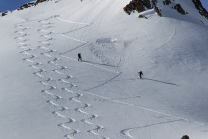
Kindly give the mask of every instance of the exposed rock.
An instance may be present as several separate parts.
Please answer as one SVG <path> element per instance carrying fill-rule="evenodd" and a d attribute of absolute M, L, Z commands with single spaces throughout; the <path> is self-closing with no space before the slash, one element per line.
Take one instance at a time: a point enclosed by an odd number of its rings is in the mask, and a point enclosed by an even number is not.
<path fill-rule="evenodd" d="M 5 16 L 7 14 L 3 13 L 2 12 L 2 16 Z"/>
<path fill-rule="evenodd" d="M 176 9 L 180 14 L 185 15 L 186 13 L 184 9 L 182 8 L 180 4 L 176 4 L 174 7 L 174 9 Z"/>
<path fill-rule="evenodd" d="M 157 1 L 157 0 L 152 0 L 152 3 L 155 8 Z"/>
<path fill-rule="evenodd" d="M 49 0 L 37 0 L 35 3 L 36 6 L 38 3 L 41 3 Z"/>
<path fill-rule="evenodd" d="M 1 12 L 1 16 L 3 16 L 7 15 L 8 11 L 6 11 L 2 13 Z"/>
<path fill-rule="evenodd" d="M 139 13 L 145 11 L 147 9 L 152 9 L 154 8 L 157 13 L 161 18 L 162 16 L 162 15 L 160 11 L 156 5 L 157 1 L 158 0 L 152 0 L 152 5 L 150 1 L 151 0 L 133 0 L 123 8 L 125 12 L 129 15 L 135 10 Z M 141 18 L 143 17 L 138 17 Z"/>
<path fill-rule="evenodd" d="M 143 15 L 139 15 L 139 18 L 143 18 Z"/>
<path fill-rule="evenodd" d="M 195 6 L 199 11 L 199 13 L 203 16 L 208 19 L 208 14 L 207 10 L 203 7 L 200 1 L 201 0 L 192 0 L 192 1 L 195 5 Z"/>
<path fill-rule="evenodd" d="M 180 139 L 188 139 L 190 138 L 186 135 L 185 135 Z"/>
<path fill-rule="evenodd" d="M 152 9 L 152 4 L 151 6 L 150 0 L 132 0 L 132 2 L 131 0 L 129 4 L 128 4 L 123 8 L 126 13 L 130 15 L 132 11 L 136 10 L 138 13 L 145 11 L 145 7 L 149 9 Z"/>
<path fill-rule="evenodd" d="M 18 11 L 23 10 L 32 6 L 36 6 L 37 4 L 43 2 L 48 1 L 50 0 L 38 0 L 35 2 L 31 2 L 23 5 L 19 8 L 17 9 Z M 8 12 L 6 12 L 8 11 L 4 12 L 0 15 L 4 16 L 7 15 Z"/>
<path fill-rule="evenodd" d="M 171 4 L 171 0 L 167 0 L 163 1 L 164 6 L 165 5 L 167 5 Z"/>
<path fill-rule="evenodd" d="M 159 7 L 155 7 L 155 10 L 160 17 L 162 17 L 162 15 L 159 9 L 157 8 Z"/>

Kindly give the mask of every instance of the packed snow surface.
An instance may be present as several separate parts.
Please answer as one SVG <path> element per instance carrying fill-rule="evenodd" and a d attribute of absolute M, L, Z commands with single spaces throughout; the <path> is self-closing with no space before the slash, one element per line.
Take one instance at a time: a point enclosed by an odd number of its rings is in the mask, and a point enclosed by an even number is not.
<path fill-rule="evenodd" d="M 180 3 L 189 14 L 181 15 L 169 5 L 164 7 L 162 0 L 158 0 L 158 6 L 162 11 L 163 17 L 159 17 L 154 10 L 148 10 L 142 13 L 133 13 L 129 16 L 123 11 L 123 7 L 128 4 L 129 0 L 75 0 L 63 0 L 55 2 L 51 1 L 45 2 L 21 11 L 15 11 L 0 19 L 0 111 L 0 139 L 60 139 L 64 138 L 75 139 L 178 139 L 187 134 L 191 139 L 208 139 L 208 88 L 207 84 L 208 74 L 208 21 L 200 15 L 192 2 L 185 0 L 175 0 L 175 3 Z M 144 75 L 143 79 L 138 78 L 138 71 L 143 71 Z M 78 53 L 82 54 L 83 61 L 79 62 L 77 58 Z M 145 15 L 148 19 L 138 18 L 139 14 Z"/>

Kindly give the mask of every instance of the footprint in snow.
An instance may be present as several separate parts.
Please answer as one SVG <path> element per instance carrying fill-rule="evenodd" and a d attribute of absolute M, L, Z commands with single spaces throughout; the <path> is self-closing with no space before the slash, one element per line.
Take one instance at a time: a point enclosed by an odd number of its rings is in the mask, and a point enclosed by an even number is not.
<path fill-rule="evenodd" d="M 53 70 L 51 71 L 61 75 L 65 73 L 63 73 L 57 70 Z"/>
<path fill-rule="evenodd" d="M 55 28 L 52 26 L 46 26 L 44 29 Z"/>
<path fill-rule="evenodd" d="M 52 45 L 54 43 L 50 43 L 46 41 L 38 41 L 41 43 L 47 46 Z"/>
<path fill-rule="evenodd" d="M 66 79 L 65 77 L 64 79 L 68 80 L 74 77 L 70 75 L 67 75 Z"/>
<path fill-rule="evenodd" d="M 54 57 L 50 55 L 51 54 L 46 53 L 42 53 L 40 54 L 46 57 L 50 58 Z"/>
<path fill-rule="evenodd" d="M 50 48 L 43 46 L 38 46 L 39 50 L 40 49 L 48 50 Z"/>
<path fill-rule="evenodd" d="M 17 42 L 15 43 L 21 44 L 27 42 L 25 41 L 29 41 L 29 39 L 26 39 L 19 42 Z"/>
<path fill-rule="evenodd" d="M 42 65 L 42 63 L 36 62 L 37 63 L 33 64 L 37 66 Z"/>
<path fill-rule="evenodd" d="M 32 60 L 27 58 L 25 58 L 22 60 L 32 63 L 36 62 Z"/>
<path fill-rule="evenodd" d="M 29 59 L 33 59 L 37 57 L 36 55 L 33 55 L 29 57 Z"/>
<path fill-rule="evenodd" d="M 28 52 L 34 50 L 34 48 L 29 48 L 29 49 L 19 52 L 21 53 Z"/>
<path fill-rule="evenodd" d="M 36 70 L 40 70 L 41 69 L 33 65 L 30 65 L 28 66 Z"/>
<path fill-rule="evenodd" d="M 24 37 L 30 35 L 30 34 L 23 33 L 22 32 L 21 37 Z"/>
<path fill-rule="evenodd" d="M 72 130 L 74 131 L 70 134 L 65 135 L 64 137 L 66 137 L 70 139 L 74 139 L 71 137 L 70 138 L 71 135 L 75 136 L 77 134 L 81 132 L 78 130 Z"/>
<path fill-rule="evenodd" d="M 59 79 L 58 81 L 62 83 L 69 84 L 71 84 L 63 79 Z"/>
<path fill-rule="evenodd" d="M 44 78 L 44 76 L 39 73 L 36 72 L 32 74 L 35 75 L 39 77 Z"/>
<path fill-rule="evenodd" d="M 25 32 L 22 32 L 18 30 L 18 31 L 13 32 L 16 33 L 23 34 Z"/>
<path fill-rule="evenodd" d="M 13 38 L 16 39 L 23 40 L 25 38 L 18 37 Z"/>
<path fill-rule="evenodd" d="M 72 91 L 67 88 L 63 88 L 60 90 L 65 91 L 68 93 L 73 93 L 73 91 Z"/>

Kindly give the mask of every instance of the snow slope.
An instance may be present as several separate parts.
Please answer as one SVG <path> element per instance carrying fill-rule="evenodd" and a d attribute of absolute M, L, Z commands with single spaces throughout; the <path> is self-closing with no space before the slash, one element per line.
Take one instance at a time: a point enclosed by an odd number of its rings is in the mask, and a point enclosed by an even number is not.
<path fill-rule="evenodd" d="M 13 138 L 24 139 L 58 139 L 62 138 L 79 139 L 129 139 L 133 138 L 140 139 L 180 139 L 183 135 L 187 135 L 192 139 L 208 139 L 208 113 L 207 109 L 208 103 L 207 87 L 208 71 L 208 25 L 208 21 L 200 15 L 192 2 L 184 0 L 175 0 L 175 3 L 180 3 L 185 10 L 190 13 L 186 15 L 181 15 L 169 6 L 164 6 L 162 0 L 158 0 L 158 6 L 162 11 L 163 17 L 159 17 L 153 10 L 148 10 L 142 13 L 134 13 L 127 15 L 122 9 L 130 0 L 85 0 L 81 1 L 69 0 L 62 0 L 55 3 L 51 1 L 42 3 L 22 11 L 15 11 L 0 19 L 1 30 L 0 35 L 0 107 L 1 111 L 0 118 L 0 138 L 9 139 Z M 83 62 L 77 62 L 77 53 L 82 53 Z M 144 74 L 144 79 L 138 79 L 138 73 L 141 69 Z M 138 19 L 139 14 L 145 15 L 148 19 Z"/>

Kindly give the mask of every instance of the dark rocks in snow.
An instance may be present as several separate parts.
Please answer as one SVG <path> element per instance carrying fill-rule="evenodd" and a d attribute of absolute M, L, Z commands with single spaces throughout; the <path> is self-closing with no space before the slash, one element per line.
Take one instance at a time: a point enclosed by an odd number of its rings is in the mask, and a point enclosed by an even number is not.
<path fill-rule="evenodd" d="M 7 15 L 8 11 L 6 11 L 1 14 L 3 16 Z"/>
<path fill-rule="evenodd" d="M 23 10 L 32 6 L 36 6 L 39 2 L 40 3 L 47 1 L 50 1 L 48 0 L 38 0 L 35 2 L 30 2 L 21 6 L 21 7 L 17 9 L 18 11 Z M 6 11 L 0 14 L 3 16 L 7 15 L 8 11 Z"/>
<path fill-rule="evenodd" d="M 186 13 L 184 9 L 182 8 L 180 4 L 176 4 L 174 7 L 174 9 L 176 9 L 180 14 L 185 15 Z"/>
<path fill-rule="evenodd" d="M 208 19 L 208 14 L 207 10 L 203 7 L 200 1 L 201 0 L 192 0 L 192 1 L 195 5 L 195 6 L 199 11 L 199 13 L 203 16 Z"/>
<path fill-rule="evenodd" d="M 143 2 L 144 6 L 148 8 L 148 9 L 152 9 L 152 4 L 151 6 L 150 0 L 143 0 Z"/>
<path fill-rule="evenodd" d="M 138 13 L 145 11 L 146 9 L 150 9 L 155 8 L 155 10 L 160 17 L 162 17 L 162 15 L 158 7 L 156 6 L 157 0 L 152 0 L 152 5 L 150 1 L 151 0 L 133 0 L 123 8 L 125 12 L 129 15 L 136 10 Z M 140 16 L 139 18 L 141 18 Z"/>
<path fill-rule="evenodd" d="M 35 3 L 36 6 L 38 3 L 41 3 L 49 0 L 37 0 Z"/>
<path fill-rule="evenodd" d="M 27 4 L 24 4 L 24 5 L 19 8 L 26 8 L 31 7 Z"/>
<path fill-rule="evenodd" d="M 25 4 L 18 9 L 17 8 L 18 11 L 21 10 L 28 8 L 35 5 L 35 2 L 31 2 L 26 4 Z"/>
<path fill-rule="evenodd" d="M 163 1 L 164 6 L 165 5 L 167 5 L 171 4 L 171 0 L 167 0 Z"/>
<path fill-rule="evenodd" d="M 189 136 L 185 135 L 180 139 L 189 139 Z"/>
<path fill-rule="evenodd" d="M 175 9 L 179 12 L 177 13 L 179 13 L 183 15 L 189 14 L 188 13 L 188 12 L 184 10 L 180 4 L 179 3 L 175 5 L 174 4 L 174 8 L 173 6 L 170 8 Z M 171 0 L 167 0 L 163 1 L 163 3 L 164 5 L 168 5 L 172 3 Z M 174 1 L 175 0 L 173 0 L 173 1 Z"/>
<path fill-rule="evenodd" d="M 22 10 L 29 7 L 34 6 L 35 6 L 39 3 L 45 2 L 46 1 L 50 1 L 48 0 L 37 0 L 36 2 L 32 2 L 25 4 L 18 9 L 21 10 Z"/>
<path fill-rule="evenodd" d="M 152 0 L 152 3 L 155 8 L 157 1 L 157 0 Z"/>
<path fill-rule="evenodd" d="M 162 17 L 161 9 L 158 8 L 156 4 L 157 4 L 157 0 L 133 0 L 123 8 L 125 12 L 129 15 L 136 10 L 139 13 L 145 11 L 146 9 L 150 9 L 154 8 L 156 13 L 158 14 L 158 16 Z M 176 9 L 180 14 L 184 15 L 188 14 L 188 12 L 184 10 L 180 4 L 176 4 L 175 6 L 172 6 L 172 9 Z M 171 0 L 164 0 L 163 3 L 164 5 L 168 5 L 172 3 Z M 198 1 L 200 0 L 195 0 Z M 173 1 L 174 3 L 174 0 Z"/>
<path fill-rule="evenodd" d="M 155 7 L 155 10 L 160 17 L 162 17 L 162 15 L 158 7 Z"/>
<path fill-rule="evenodd" d="M 152 9 L 152 6 L 150 0 L 132 0 L 132 2 L 131 0 L 129 4 L 128 4 L 123 8 L 125 12 L 129 15 L 130 15 L 132 11 L 136 10 L 138 13 L 142 12 L 146 10 L 145 8 Z"/>
<path fill-rule="evenodd" d="M 142 15 L 139 15 L 138 18 L 143 18 L 148 19 L 148 18 Z"/>
<path fill-rule="evenodd" d="M 143 15 L 139 15 L 139 18 L 143 18 L 144 16 Z"/>

